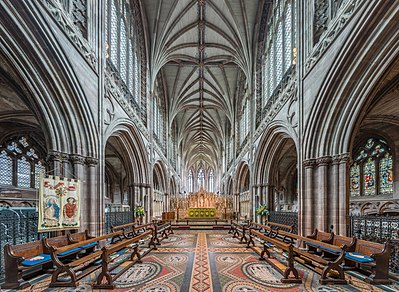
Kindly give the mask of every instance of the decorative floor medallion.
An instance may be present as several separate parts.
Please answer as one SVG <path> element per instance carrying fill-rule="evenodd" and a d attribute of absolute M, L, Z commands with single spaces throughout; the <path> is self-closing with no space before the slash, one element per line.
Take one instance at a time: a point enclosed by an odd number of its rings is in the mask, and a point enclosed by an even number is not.
<path fill-rule="evenodd" d="M 399 291 L 398 283 L 388 286 L 383 285 L 373 286 L 363 281 L 361 276 L 353 272 L 345 274 L 349 285 L 331 285 L 323 286 L 318 283 L 320 276 L 298 264 L 296 266 L 303 278 L 303 284 L 283 284 L 280 280 L 282 276 L 270 263 L 279 267 L 284 267 L 285 258 L 277 253 L 272 252 L 273 258 L 268 261 L 258 261 L 259 257 L 252 248 L 246 248 L 246 244 L 239 244 L 239 240 L 233 237 L 225 231 L 191 231 L 181 230 L 163 240 L 157 251 L 152 251 L 144 257 L 142 263 L 136 263 L 127 270 L 116 282 L 117 288 L 113 291 L 126 292 L 277 292 L 329 292 L 342 291 L 361 292 L 365 291 L 382 292 L 390 292 Z M 50 281 L 50 275 L 40 277 L 32 282 L 32 286 L 20 291 L 49 292 L 57 291 L 76 292 L 94 291 L 89 283 L 94 282 L 99 272 L 97 271 L 81 279 L 77 288 L 48 288 Z M 125 260 L 115 271 L 119 271 L 133 263 Z M 131 256 L 127 250 L 119 259 L 124 260 Z"/>

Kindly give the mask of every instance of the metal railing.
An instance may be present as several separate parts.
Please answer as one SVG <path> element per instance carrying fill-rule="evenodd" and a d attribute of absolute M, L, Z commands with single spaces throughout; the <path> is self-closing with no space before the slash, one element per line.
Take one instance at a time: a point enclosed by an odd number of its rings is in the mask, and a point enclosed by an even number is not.
<path fill-rule="evenodd" d="M 105 215 L 105 230 L 106 234 L 111 232 L 111 227 L 114 226 L 120 225 L 133 222 L 134 218 L 133 215 L 133 211 L 121 211 L 117 212 L 106 212 Z"/>
<path fill-rule="evenodd" d="M 298 213 L 296 212 L 290 212 L 274 211 L 270 211 L 269 215 L 268 216 L 268 221 L 274 222 L 287 225 L 291 225 L 293 226 L 293 230 L 292 232 L 296 234 L 298 233 Z"/>
<path fill-rule="evenodd" d="M 398 232 L 399 228 L 399 216 L 381 217 L 383 216 L 349 216 L 350 225 L 349 234 L 350 236 L 354 236 L 358 238 L 375 242 L 384 243 L 389 239 L 391 248 L 390 265 L 390 272 L 391 272 L 399 276 L 399 236 Z"/>
<path fill-rule="evenodd" d="M 9 243 L 14 245 L 33 241 L 38 240 L 45 237 L 49 237 L 50 233 L 47 232 L 43 233 L 38 233 L 38 214 L 34 208 L 21 208 L 17 209 L 13 208 L 5 208 L 0 210 L 0 282 L 4 282 L 4 246 Z"/>

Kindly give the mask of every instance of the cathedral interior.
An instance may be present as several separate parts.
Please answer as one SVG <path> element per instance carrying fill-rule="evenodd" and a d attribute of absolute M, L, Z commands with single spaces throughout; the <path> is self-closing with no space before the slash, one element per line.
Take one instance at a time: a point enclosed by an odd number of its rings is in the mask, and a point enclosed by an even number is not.
<path fill-rule="evenodd" d="M 100 291 L 104 289 L 124 291 L 399 291 L 399 0 L 40 0 L 30 1 L 0 0 L 0 275 L 1 291 Z"/>

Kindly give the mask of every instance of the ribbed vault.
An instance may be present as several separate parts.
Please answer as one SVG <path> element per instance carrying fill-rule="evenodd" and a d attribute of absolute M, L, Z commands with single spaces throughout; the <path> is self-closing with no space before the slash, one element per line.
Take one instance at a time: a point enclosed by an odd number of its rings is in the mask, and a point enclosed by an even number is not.
<path fill-rule="evenodd" d="M 264 1 L 224 0 L 144 0 L 143 4 L 146 12 L 151 41 L 151 49 L 150 53 L 152 84 L 161 71 L 165 79 L 168 101 L 169 127 L 175 124 L 177 128 L 177 143 L 186 169 L 202 164 L 206 168 L 210 167 L 216 169 L 221 165 L 222 153 L 226 139 L 230 139 L 231 128 L 237 113 L 239 98 L 236 91 L 240 80 L 244 78 L 251 79 L 253 64 L 253 36 L 258 11 Z"/>

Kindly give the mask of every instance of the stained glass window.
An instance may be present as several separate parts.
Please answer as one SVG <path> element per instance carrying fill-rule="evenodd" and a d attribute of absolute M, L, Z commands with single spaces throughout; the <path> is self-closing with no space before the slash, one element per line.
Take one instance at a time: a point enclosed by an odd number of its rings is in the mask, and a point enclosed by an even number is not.
<path fill-rule="evenodd" d="M 351 187 L 350 191 L 352 196 L 364 196 L 387 195 L 393 195 L 393 161 L 390 148 L 384 139 L 376 138 L 369 138 L 355 153 L 354 158 L 354 162 L 350 169 L 350 177 Z"/>
<path fill-rule="evenodd" d="M 15 186 L 25 188 L 38 188 L 38 179 L 40 174 L 45 173 L 45 168 L 44 164 L 35 148 L 30 145 L 29 140 L 25 137 L 11 139 L 5 146 L 0 146 L 0 185 L 4 185 Z M 16 166 L 14 170 L 14 165 Z"/>
<path fill-rule="evenodd" d="M 366 196 L 371 195 L 375 195 L 375 169 L 376 171 L 375 165 L 375 161 L 371 158 L 369 158 L 367 162 L 364 165 L 364 192 Z"/>
<path fill-rule="evenodd" d="M 386 153 L 384 157 L 381 159 L 380 164 L 380 193 L 383 194 L 392 194 L 393 192 L 393 163 L 392 156 L 388 153 Z"/>
<path fill-rule="evenodd" d="M 106 35 L 108 36 L 106 46 L 110 55 L 109 61 L 113 65 L 113 69 L 119 73 L 121 79 L 126 86 L 126 88 L 138 103 L 140 90 L 140 72 L 141 68 L 137 54 L 136 40 L 134 14 L 132 7 L 128 1 L 116 0 L 108 0 L 107 5 L 108 12 L 106 13 L 107 21 L 106 29 L 107 29 Z"/>
<path fill-rule="evenodd" d="M 18 187 L 30 187 L 30 179 L 31 165 L 29 162 L 25 157 L 20 157 L 22 158 L 18 159 L 17 170 L 17 183 Z"/>
<path fill-rule="evenodd" d="M 350 173 L 351 181 L 350 185 L 351 189 L 350 191 L 352 196 L 359 196 L 360 194 L 360 169 L 359 165 L 355 163 L 351 168 Z"/>
<path fill-rule="evenodd" d="M 262 98 L 269 99 L 284 76 L 294 63 L 294 53 L 296 53 L 295 43 L 296 23 L 295 18 L 296 20 L 296 0 L 277 0 L 273 2 L 273 6 L 267 27 L 268 33 L 265 42 L 265 56 L 263 66 L 269 69 L 261 70 L 262 74 L 265 74 L 262 87 L 264 91 Z M 262 101 L 262 106 L 266 105 L 266 101 Z"/>
<path fill-rule="evenodd" d="M 126 34 L 127 34 L 125 25 L 124 20 L 121 20 L 121 28 L 120 53 L 120 61 L 119 59 L 120 67 L 120 72 L 122 80 L 127 84 L 127 74 L 126 70 L 127 62 L 127 54 L 126 56 L 127 50 L 127 43 Z"/>
<path fill-rule="evenodd" d="M 189 191 L 190 193 L 193 192 L 193 177 L 192 170 L 190 170 L 189 173 L 188 177 L 188 181 Z"/>
<path fill-rule="evenodd" d="M 13 163 L 11 158 L 4 149 L 0 153 L 0 184 L 7 185 L 12 185 L 13 169 Z"/>
<path fill-rule="evenodd" d="M 137 102 L 139 102 L 140 98 L 140 74 L 140 70 L 139 66 L 140 66 L 138 58 L 137 53 L 138 52 L 134 51 L 134 80 L 135 82 L 134 86 L 135 90 L 134 93 L 134 97 Z"/>
<path fill-rule="evenodd" d="M 276 35 L 277 33 L 275 55 L 276 62 L 275 67 L 276 65 L 275 74 L 276 82 L 278 82 L 282 79 L 283 71 L 283 34 L 281 22 L 278 22 L 277 30 Z"/>
<path fill-rule="evenodd" d="M 198 187 L 203 187 L 204 185 L 204 172 L 202 168 L 201 168 L 198 173 Z"/>
<path fill-rule="evenodd" d="M 118 60 L 118 55 L 117 51 L 118 45 L 118 20 L 117 11 L 115 5 L 114 0 L 110 0 L 111 6 L 111 14 L 110 25 L 111 23 L 110 31 L 111 29 L 110 36 L 110 49 L 109 47 L 110 55 L 110 59 L 112 63 L 116 66 L 117 66 Z"/>
<path fill-rule="evenodd" d="M 40 160 L 39 162 L 35 164 L 35 188 L 39 188 L 39 180 L 40 176 L 45 174 L 45 167 Z"/>
<path fill-rule="evenodd" d="M 209 192 L 214 192 L 214 174 L 212 169 L 209 174 Z"/>

